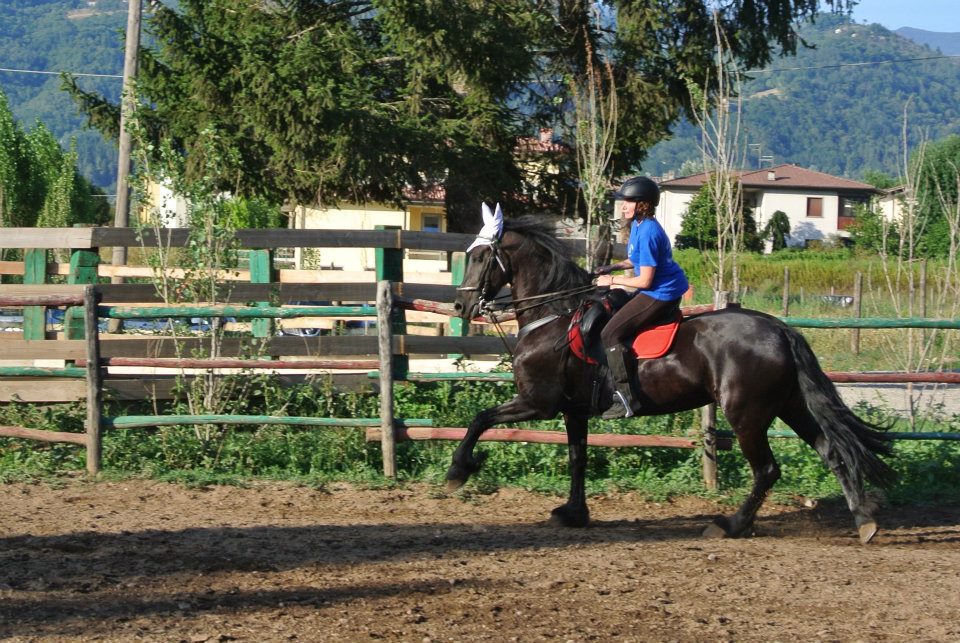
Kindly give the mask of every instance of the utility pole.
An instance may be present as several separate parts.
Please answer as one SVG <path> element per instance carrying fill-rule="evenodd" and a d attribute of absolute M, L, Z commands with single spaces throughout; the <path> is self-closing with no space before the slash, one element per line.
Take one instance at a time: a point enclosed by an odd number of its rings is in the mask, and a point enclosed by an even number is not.
<path fill-rule="evenodd" d="M 127 131 L 127 122 L 134 108 L 133 87 L 137 72 L 141 25 L 141 0 L 128 0 L 128 15 L 125 44 L 125 53 L 119 139 L 119 154 L 116 193 L 117 191 L 114 227 L 124 228 L 129 226 L 130 190 L 128 182 L 131 166 L 131 151 L 132 143 L 130 135 Z M 127 250 L 124 245 L 113 249 L 112 266 L 125 265 Z M 111 283 L 122 283 L 123 277 L 112 276 Z"/>

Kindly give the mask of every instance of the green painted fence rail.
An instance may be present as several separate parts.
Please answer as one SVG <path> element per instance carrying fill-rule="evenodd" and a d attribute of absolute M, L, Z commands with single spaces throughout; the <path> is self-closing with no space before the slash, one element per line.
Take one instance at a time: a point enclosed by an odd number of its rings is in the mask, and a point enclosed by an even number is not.
<path fill-rule="evenodd" d="M 86 368 L 72 367 L 57 368 L 49 367 L 11 366 L 0 367 L 0 377 L 53 377 L 76 378 L 82 379 L 86 377 L 87 373 Z"/>
<path fill-rule="evenodd" d="M 878 329 L 913 328 L 938 329 L 960 329 L 960 319 L 893 318 L 810 318 L 782 317 L 778 318 L 789 326 L 805 328 L 855 328 Z"/>
<path fill-rule="evenodd" d="M 303 317 L 376 317 L 376 307 L 368 305 L 351 306 L 284 307 L 224 306 L 140 307 L 98 306 L 98 315 L 103 318 L 122 319 L 145 319 L 175 317 L 179 318 L 200 317 L 233 317 L 239 319 L 271 318 L 288 319 Z"/>
<path fill-rule="evenodd" d="M 153 416 L 123 416 L 102 418 L 102 426 L 118 429 L 140 428 L 162 426 L 217 424 L 260 425 L 281 425 L 331 427 L 377 427 L 381 425 L 380 418 L 347 418 L 283 417 L 260 415 L 234 415 L 212 414 L 210 415 Z M 407 426 L 426 427 L 433 427 L 433 419 L 397 419 L 396 424 L 401 427 Z"/>

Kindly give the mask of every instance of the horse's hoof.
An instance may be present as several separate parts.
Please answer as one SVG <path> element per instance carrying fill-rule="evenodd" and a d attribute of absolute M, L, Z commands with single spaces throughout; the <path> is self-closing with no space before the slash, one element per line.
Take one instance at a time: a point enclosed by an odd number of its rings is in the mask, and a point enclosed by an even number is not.
<path fill-rule="evenodd" d="M 702 533 L 702 537 L 711 539 L 724 538 L 728 536 L 727 530 L 715 523 L 710 523 L 704 530 Z"/>
<path fill-rule="evenodd" d="M 589 523 L 589 511 L 585 509 L 577 510 L 571 510 L 567 505 L 563 505 L 552 510 L 549 522 L 550 526 L 570 528 L 579 528 L 586 527 Z"/>
<path fill-rule="evenodd" d="M 876 534 L 878 530 L 878 527 L 875 521 L 871 520 L 858 526 L 859 537 L 862 544 L 868 544 Z"/>

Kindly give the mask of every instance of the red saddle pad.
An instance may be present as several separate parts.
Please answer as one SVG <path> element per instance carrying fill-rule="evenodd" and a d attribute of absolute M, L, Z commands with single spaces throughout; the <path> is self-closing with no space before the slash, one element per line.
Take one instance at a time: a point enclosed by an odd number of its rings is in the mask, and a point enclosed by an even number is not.
<path fill-rule="evenodd" d="M 659 358 L 669 351 L 680 323 L 682 316 L 679 312 L 673 321 L 645 328 L 640 331 L 632 345 L 633 351 L 638 358 L 643 359 Z"/>

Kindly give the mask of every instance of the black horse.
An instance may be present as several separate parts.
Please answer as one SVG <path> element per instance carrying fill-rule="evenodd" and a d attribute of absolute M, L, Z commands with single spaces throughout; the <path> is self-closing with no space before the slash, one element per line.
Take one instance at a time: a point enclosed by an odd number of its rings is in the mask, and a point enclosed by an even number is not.
<path fill-rule="evenodd" d="M 692 316 L 682 322 L 670 351 L 663 357 L 638 362 L 639 397 L 645 415 L 671 414 L 716 402 L 731 425 L 754 476 L 753 489 L 737 512 L 730 517 L 720 516 L 703 534 L 739 537 L 751 524 L 767 493 L 781 475 L 767 439 L 767 429 L 778 416 L 818 453 L 838 479 L 864 544 L 876 534 L 875 506 L 864 491 L 864 480 L 885 487 L 894 480 L 894 471 L 878 456 L 891 454 L 890 443 L 881 429 L 858 418 L 843 402 L 803 337 L 776 318 L 756 311 L 734 308 Z M 603 366 L 591 366 L 563 348 L 571 314 L 589 294 L 592 277 L 571 259 L 565 246 L 534 217 L 522 217 L 505 221 L 501 238 L 472 250 L 454 310 L 465 320 L 473 319 L 508 283 L 517 306 L 520 337 L 512 360 L 518 394 L 510 401 L 477 414 L 455 452 L 447 474 L 448 488 L 457 489 L 482 465 L 484 453 L 472 453 L 483 431 L 496 424 L 552 418 L 563 413 L 568 437 L 571 486 L 568 502 L 552 511 L 551 523 L 582 528 L 589 522 L 584 483 L 587 454 L 587 419 L 611 404 L 612 388 Z M 544 299 L 529 299 L 547 293 L 561 293 Z M 593 386 L 600 380 L 602 388 L 596 396 Z"/>

